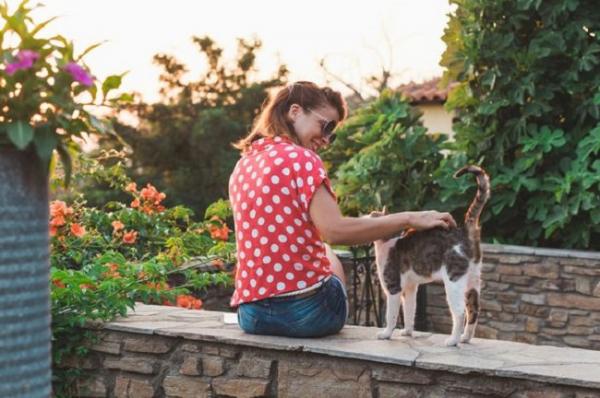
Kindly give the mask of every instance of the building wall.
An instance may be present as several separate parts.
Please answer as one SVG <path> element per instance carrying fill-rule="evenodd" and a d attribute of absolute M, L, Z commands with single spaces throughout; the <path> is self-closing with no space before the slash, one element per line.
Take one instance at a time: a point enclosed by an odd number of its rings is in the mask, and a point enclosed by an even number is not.
<path fill-rule="evenodd" d="M 429 104 L 419 104 L 415 106 L 423 112 L 422 120 L 424 125 L 430 133 L 443 133 L 448 135 L 452 138 L 454 135 L 452 128 L 452 121 L 454 116 L 454 112 L 449 112 L 445 110 L 443 104 L 435 103 Z"/>

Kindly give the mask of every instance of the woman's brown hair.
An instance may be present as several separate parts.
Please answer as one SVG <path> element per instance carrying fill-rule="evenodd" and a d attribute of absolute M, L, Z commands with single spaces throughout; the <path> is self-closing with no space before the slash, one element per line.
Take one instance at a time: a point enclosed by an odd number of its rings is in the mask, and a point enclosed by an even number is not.
<path fill-rule="evenodd" d="M 253 141 L 260 137 L 265 137 L 286 136 L 295 142 L 299 142 L 287 117 L 291 104 L 299 104 L 305 110 L 316 109 L 327 104 L 333 107 L 337 110 L 341 122 L 346 117 L 347 113 L 346 103 L 340 93 L 328 87 L 320 87 L 311 82 L 304 81 L 300 81 L 291 84 L 279 90 L 264 102 L 262 110 L 254 122 L 253 127 L 249 134 L 232 145 L 243 152 L 248 151 Z"/>

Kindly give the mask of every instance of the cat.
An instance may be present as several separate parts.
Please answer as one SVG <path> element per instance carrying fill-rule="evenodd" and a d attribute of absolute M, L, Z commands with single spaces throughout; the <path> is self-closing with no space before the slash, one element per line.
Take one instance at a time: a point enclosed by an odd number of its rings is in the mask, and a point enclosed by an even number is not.
<path fill-rule="evenodd" d="M 411 230 L 398 237 L 374 241 L 375 254 L 378 276 L 387 300 L 385 329 L 377 333 L 377 339 L 389 339 L 396 325 L 401 301 L 403 306 L 404 327 L 399 333 L 403 336 L 411 336 L 413 332 L 417 290 L 420 284 L 441 280 L 444 284 L 447 300 L 452 316 L 453 325 L 451 335 L 445 342 L 447 346 L 456 346 L 459 342 L 468 343 L 474 335 L 480 308 L 480 280 L 482 256 L 480 244 L 480 230 L 479 219 L 483 209 L 490 196 L 490 188 L 489 177 L 483 169 L 469 164 L 455 173 L 455 179 L 469 172 L 475 175 L 477 183 L 477 193 L 465 215 L 465 221 L 463 226 L 448 229 L 440 228 L 418 231 Z M 380 216 L 387 213 L 384 207 L 383 212 L 373 212 L 369 216 Z"/>

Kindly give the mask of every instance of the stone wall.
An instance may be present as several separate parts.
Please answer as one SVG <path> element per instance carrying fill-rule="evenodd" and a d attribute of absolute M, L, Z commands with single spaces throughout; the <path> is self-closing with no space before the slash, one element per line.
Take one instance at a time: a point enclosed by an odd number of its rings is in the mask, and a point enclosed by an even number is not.
<path fill-rule="evenodd" d="M 528 248 L 515 246 L 484 245 L 484 262 L 482 273 L 481 311 L 476 336 L 481 337 L 530 343 L 535 344 L 579 347 L 600 350 L 600 253 Z M 448 334 L 451 328 L 451 320 L 442 284 L 429 284 L 427 288 L 427 312 L 431 331 Z"/>
<path fill-rule="evenodd" d="M 372 328 L 348 326 L 338 335 L 320 339 L 293 339 L 243 334 L 236 325 L 223 322 L 223 313 L 139 305 L 128 317 L 111 323 L 104 330 L 97 332 L 102 340 L 91 348 L 91 355 L 82 361 L 70 361 L 69 366 L 78 366 L 90 372 L 88 380 L 78 383 L 76 396 L 97 397 L 326 397 L 330 398 L 373 397 L 521 397 L 600 397 L 600 352 L 568 348 L 539 347 L 523 344 L 475 339 L 472 344 L 457 348 L 443 346 L 444 335 L 418 334 L 413 340 L 395 335 L 392 341 L 375 340 Z"/>

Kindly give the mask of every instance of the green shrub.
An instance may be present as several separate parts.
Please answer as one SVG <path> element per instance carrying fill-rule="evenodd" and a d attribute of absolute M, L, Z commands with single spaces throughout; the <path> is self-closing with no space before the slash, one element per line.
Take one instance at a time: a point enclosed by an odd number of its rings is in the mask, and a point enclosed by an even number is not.
<path fill-rule="evenodd" d="M 436 189 L 432 179 L 432 173 L 437 169 L 442 158 L 441 150 L 446 139 L 445 135 L 429 135 L 419 120 L 420 113 L 407 102 L 399 93 L 384 91 L 378 99 L 355 112 L 336 133 L 337 139 L 322 157 L 333 181 L 341 209 L 345 214 L 354 215 L 364 214 L 372 210 L 381 209 L 384 205 L 395 211 L 406 211 L 420 209 L 427 206 Z"/>
<path fill-rule="evenodd" d="M 136 301 L 153 304 L 175 305 L 199 310 L 203 304 L 197 295 L 211 285 L 232 285 L 231 274 L 222 271 L 224 263 L 233 263 L 235 244 L 226 221 L 230 215 L 227 202 L 220 201 L 212 205 L 204 221 L 194 222 L 192 210 L 179 206 L 168 209 L 162 205 L 165 195 L 149 184 L 140 189 L 125 176 L 120 161 L 106 169 L 94 160 L 79 161 L 74 186 L 80 179 L 93 178 L 102 179 L 110 176 L 114 186 L 130 197 L 130 203 L 110 202 L 100 208 L 87 207 L 84 196 L 71 193 L 67 197 L 75 198 L 70 206 L 62 200 L 53 201 L 50 206 L 51 262 L 51 274 L 53 377 L 54 392 L 59 396 L 72 396 L 75 379 L 86 376 L 77 366 L 96 340 L 90 326 L 107 322 L 126 314 L 128 308 L 133 308 Z M 215 272 L 202 272 L 189 268 L 180 268 L 185 261 L 197 256 L 215 265 Z M 184 283 L 173 283 L 175 276 L 183 277 Z"/>
<path fill-rule="evenodd" d="M 485 216 L 485 237 L 501 242 L 553 247 L 600 249 L 600 89 L 600 8 L 594 0 L 558 0 L 552 1 L 530 0 L 454 0 L 457 8 L 452 14 L 444 38 L 447 48 L 441 63 L 447 67 L 446 80 L 457 80 L 460 84 L 450 94 L 447 106 L 457 112 L 458 121 L 455 125 L 458 155 L 446 162 L 437 175 L 442 187 L 442 196 L 450 209 L 469 199 L 463 195 L 465 186 L 449 179 L 450 165 L 469 161 L 481 164 L 492 176 L 492 198 Z"/>

